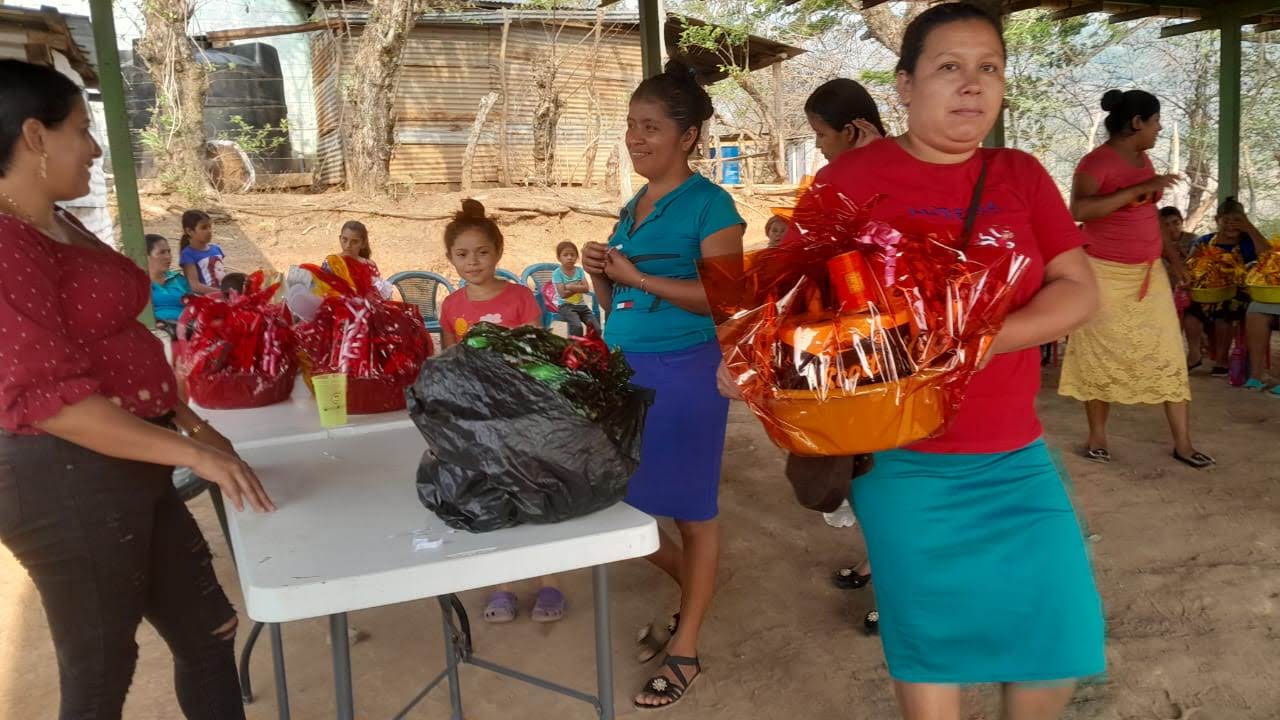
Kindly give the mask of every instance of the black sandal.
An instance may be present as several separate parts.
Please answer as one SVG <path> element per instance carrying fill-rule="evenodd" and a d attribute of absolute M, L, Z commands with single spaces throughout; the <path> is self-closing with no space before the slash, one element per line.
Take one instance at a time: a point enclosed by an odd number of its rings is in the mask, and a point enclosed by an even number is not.
<path fill-rule="evenodd" d="M 691 685 L 703 673 L 698 657 L 689 657 L 668 655 L 662 664 L 671 670 L 675 678 L 668 678 L 663 675 L 656 675 L 647 682 L 643 690 L 646 693 L 669 701 L 661 704 L 643 704 L 637 701 L 633 702 L 635 708 L 641 710 L 654 710 L 668 708 L 676 704 L 685 694 Z M 696 673 L 691 679 L 687 677 L 681 667 L 693 667 Z"/>
<path fill-rule="evenodd" d="M 666 626 L 661 628 L 655 623 L 651 623 L 639 629 L 636 640 L 639 649 L 637 653 L 637 661 L 642 664 L 648 662 L 665 650 L 679 625 L 679 613 L 675 613 Z"/>
<path fill-rule="evenodd" d="M 878 634 L 879 618 L 878 610 L 874 609 L 867 613 L 864 619 L 864 633 L 868 636 L 874 636 Z"/>
<path fill-rule="evenodd" d="M 1171 455 L 1174 459 L 1195 469 L 1206 469 L 1216 465 L 1216 460 L 1212 457 L 1198 451 L 1192 453 L 1190 457 L 1183 456 L 1175 449 Z"/>
<path fill-rule="evenodd" d="M 1082 454 L 1085 459 L 1098 463 L 1107 464 L 1112 462 L 1112 457 L 1107 448 L 1086 448 Z"/>
<path fill-rule="evenodd" d="M 833 573 L 832 580 L 833 585 L 838 588 L 844 590 L 852 590 L 861 589 L 868 585 L 871 580 L 871 574 L 862 575 L 857 572 L 857 565 L 853 566 L 842 568 Z"/>

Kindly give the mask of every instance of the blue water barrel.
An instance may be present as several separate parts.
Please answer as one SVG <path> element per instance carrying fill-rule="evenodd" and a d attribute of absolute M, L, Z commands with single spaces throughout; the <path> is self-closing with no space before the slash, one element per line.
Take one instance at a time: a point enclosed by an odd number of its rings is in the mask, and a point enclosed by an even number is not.
<path fill-rule="evenodd" d="M 721 182 L 729 185 L 741 184 L 741 162 L 736 160 L 726 160 L 729 158 L 738 158 L 742 152 L 738 146 L 728 145 L 721 148 L 723 157 L 726 161 L 722 163 Z"/>

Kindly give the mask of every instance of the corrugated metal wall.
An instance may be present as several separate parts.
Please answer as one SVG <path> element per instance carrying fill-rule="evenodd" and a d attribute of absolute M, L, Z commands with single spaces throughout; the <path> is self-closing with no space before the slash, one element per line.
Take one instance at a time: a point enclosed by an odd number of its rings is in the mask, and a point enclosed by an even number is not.
<path fill-rule="evenodd" d="M 312 44 L 312 60 L 315 89 L 317 136 L 316 162 L 314 168 L 315 183 L 323 185 L 336 185 L 344 182 L 344 167 L 342 151 L 342 138 L 340 125 L 341 109 L 339 78 L 341 67 L 341 58 L 338 41 L 331 32 L 313 33 Z"/>
<path fill-rule="evenodd" d="M 412 31 L 407 45 L 395 106 L 398 119 L 391 171 L 393 182 L 460 184 L 463 152 L 482 97 L 501 90 L 498 62 L 501 43 L 501 25 L 475 24 L 421 26 Z M 507 50 L 507 83 L 510 92 L 508 130 L 513 180 L 520 184 L 533 175 L 533 114 L 536 104 L 535 73 L 555 56 L 560 67 L 555 82 L 562 101 L 556 144 L 556 173 L 560 182 L 581 183 L 587 171 L 584 157 L 591 131 L 590 103 L 587 85 L 593 59 L 591 26 L 512 22 Z M 608 156 L 624 130 L 627 100 L 641 77 L 639 41 L 633 26 L 604 26 L 596 66 L 595 87 L 601 115 L 601 137 L 595 162 L 595 181 L 602 181 Z M 322 177 L 328 183 L 341 182 L 340 160 L 330 157 L 339 151 L 338 134 L 340 71 L 334 68 L 351 55 L 352 40 L 321 33 L 314 46 Z M 477 183 L 498 182 L 498 140 L 501 98 L 488 119 L 476 156 L 472 179 Z M 335 48 L 342 46 L 342 59 Z"/>

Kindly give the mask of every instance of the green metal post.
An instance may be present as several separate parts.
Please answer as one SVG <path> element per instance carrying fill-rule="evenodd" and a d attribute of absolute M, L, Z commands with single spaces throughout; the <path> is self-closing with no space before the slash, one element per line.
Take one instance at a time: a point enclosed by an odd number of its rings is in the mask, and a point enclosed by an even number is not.
<path fill-rule="evenodd" d="M 115 31 L 111 0 L 90 0 L 91 17 L 98 60 L 98 69 L 115 185 L 121 251 L 146 271 L 147 267 L 144 233 L 141 215 L 130 132 L 126 113 L 124 87 Z M 149 327 L 154 325 L 153 309 L 148 305 L 139 320 Z"/>
<path fill-rule="evenodd" d="M 1236 195 L 1239 187 L 1239 169 L 1241 122 L 1241 88 L 1242 54 L 1241 19 L 1238 15 L 1223 15 L 1220 33 L 1221 50 L 1219 87 L 1220 116 L 1219 120 L 1218 175 L 1219 200 Z"/>
<path fill-rule="evenodd" d="M 639 12 L 642 59 L 642 70 L 644 77 L 648 78 L 662 73 L 665 60 L 664 43 L 665 15 L 662 0 L 639 0 Z"/>
<path fill-rule="evenodd" d="M 90 0 L 93 30 L 99 65 L 100 87 L 107 127 L 107 137 L 110 148 L 121 232 L 121 247 L 123 252 L 141 266 L 146 268 L 146 256 L 131 140 L 126 113 L 123 81 L 110 0 Z"/>
<path fill-rule="evenodd" d="M 1006 109 L 1002 109 L 996 123 L 983 142 L 983 147 L 994 148 L 1002 148 L 1006 147 L 1005 120 Z"/>

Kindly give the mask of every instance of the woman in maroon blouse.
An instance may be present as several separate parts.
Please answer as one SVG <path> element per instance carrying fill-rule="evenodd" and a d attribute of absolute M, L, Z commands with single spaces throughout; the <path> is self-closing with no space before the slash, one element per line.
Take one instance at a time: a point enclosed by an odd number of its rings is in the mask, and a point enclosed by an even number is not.
<path fill-rule="evenodd" d="M 184 465 L 219 486 L 236 508 L 274 509 L 252 470 L 237 457 L 228 441 L 177 399 L 177 383 L 159 341 L 135 319 L 149 302 L 149 276 L 54 205 L 88 193 L 90 164 L 102 153 L 89 131 L 89 117 L 79 89 L 57 71 L 27 63 L 0 60 L 0 338 L 0 531 L 0 538 L 26 568 L 42 598 L 60 664 L 62 718 L 119 718 L 136 662 L 135 630 L 145 616 L 174 652 L 176 695 L 187 719 L 227 720 L 244 717 L 234 663 L 235 612 L 218 585 L 204 538 L 172 486 L 172 466 Z"/>

